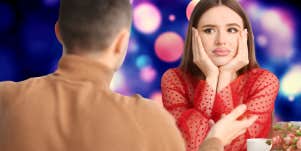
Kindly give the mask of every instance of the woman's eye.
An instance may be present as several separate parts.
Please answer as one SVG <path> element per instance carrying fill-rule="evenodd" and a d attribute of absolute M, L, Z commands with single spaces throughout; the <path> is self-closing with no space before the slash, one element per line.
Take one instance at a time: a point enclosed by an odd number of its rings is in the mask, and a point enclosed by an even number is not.
<path fill-rule="evenodd" d="M 204 29 L 203 31 L 208 34 L 215 32 L 214 31 L 214 29 L 213 29 L 207 28 L 209 29 Z"/>
<path fill-rule="evenodd" d="M 235 28 L 230 28 L 229 27 L 228 32 L 233 33 L 237 33 L 239 31 Z"/>

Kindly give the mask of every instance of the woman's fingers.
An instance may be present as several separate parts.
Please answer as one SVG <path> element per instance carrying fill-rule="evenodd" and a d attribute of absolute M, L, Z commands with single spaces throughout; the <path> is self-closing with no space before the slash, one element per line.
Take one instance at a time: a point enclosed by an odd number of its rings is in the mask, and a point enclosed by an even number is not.
<path fill-rule="evenodd" d="M 246 35 L 248 34 L 247 29 L 244 29 L 243 33 L 242 31 L 242 35 L 240 45 L 240 49 L 238 50 L 241 56 L 248 56 L 248 52 L 247 39 L 248 36 Z M 244 59 L 246 59 L 245 57 Z"/>
<path fill-rule="evenodd" d="M 195 28 L 192 28 L 193 34 L 193 40 L 194 44 L 192 45 L 194 45 L 193 56 L 195 61 L 199 61 L 202 60 L 203 54 L 202 56 L 202 51 L 203 51 L 201 47 L 200 46 L 199 40 L 197 39 L 199 39 L 198 32 Z"/>
<path fill-rule="evenodd" d="M 192 29 L 192 45 L 193 57 L 194 61 L 199 57 L 198 54 L 197 49 L 197 45 L 195 36 L 195 32 L 193 28 Z"/>
<path fill-rule="evenodd" d="M 192 37 L 193 41 L 192 46 L 193 44 L 193 61 L 198 67 L 205 75 L 209 75 L 209 73 L 214 73 L 218 72 L 218 68 L 216 67 L 215 66 L 205 51 L 202 44 L 201 38 L 198 33 L 198 30 L 194 28 L 192 28 L 192 33 L 193 33 Z"/>
<path fill-rule="evenodd" d="M 203 59 L 200 60 L 208 60 L 209 58 L 204 49 L 202 43 L 201 39 L 198 33 L 198 30 L 194 28 L 193 27 L 194 33 L 195 41 L 197 48 L 197 52 L 199 57 Z"/>
<path fill-rule="evenodd" d="M 239 38 L 237 54 L 236 55 L 232 62 L 234 64 L 235 68 L 238 68 L 235 70 L 239 70 L 242 67 L 248 64 L 249 62 L 248 55 L 247 38 L 247 29 L 244 29 L 240 34 Z"/>
<path fill-rule="evenodd" d="M 248 43 L 247 45 L 248 37 L 248 32 L 246 28 L 245 30 L 244 37 L 243 50 L 244 50 L 243 53 L 245 57 L 245 59 L 248 59 Z"/>
<path fill-rule="evenodd" d="M 239 39 L 239 49 L 237 50 L 241 50 L 243 47 L 243 42 L 244 34 L 245 30 L 241 31 Z"/>
<path fill-rule="evenodd" d="M 199 35 L 197 30 L 195 28 L 194 31 L 195 29 L 195 33 L 197 41 L 197 42 L 199 46 L 200 51 L 203 52 L 204 48 L 203 47 L 202 42 Z"/>
<path fill-rule="evenodd" d="M 198 46 L 196 39 L 196 34 L 194 28 L 192 28 L 192 39 L 193 53 L 194 58 L 197 58 L 198 56 L 198 47 L 197 44 Z"/>
<path fill-rule="evenodd" d="M 237 52 L 238 50 L 237 55 L 238 56 L 239 56 L 243 53 L 244 45 L 245 30 L 245 29 L 240 33 L 239 40 L 239 46 Z"/>
<path fill-rule="evenodd" d="M 257 115 L 253 115 L 251 116 L 247 119 L 246 119 L 245 123 L 246 121 L 246 127 L 248 127 L 252 125 L 258 118 L 258 116 Z"/>
<path fill-rule="evenodd" d="M 244 129 L 240 131 L 234 135 L 233 139 L 234 139 L 243 134 L 246 133 L 247 129 Z"/>
<path fill-rule="evenodd" d="M 242 104 L 240 105 L 233 110 L 232 109 L 231 113 L 228 114 L 228 118 L 229 117 L 234 120 L 235 120 L 239 117 L 246 111 L 247 107 L 245 104 Z"/>

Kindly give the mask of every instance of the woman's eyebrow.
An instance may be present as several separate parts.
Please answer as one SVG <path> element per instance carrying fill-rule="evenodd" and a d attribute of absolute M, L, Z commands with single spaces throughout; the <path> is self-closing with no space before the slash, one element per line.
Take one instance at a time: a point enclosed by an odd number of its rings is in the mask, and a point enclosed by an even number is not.
<path fill-rule="evenodd" d="M 226 26 L 235 26 L 239 28 L 241 28 L 241 26 L 239 24 L 235 23 L 228 23 L 230 24 L 226 24 Z"/>
<path fill-rule="evenodd" d="M 241 28 L 241 26 L 239 24 L 235 23 L 230 23 L 226 24 L 226 27 L 233 26 L 237 26 L 235 27 Z M 202 28 L 215 27 L 217 27 L 217 25 L 211 24 L 205 24 L 207 25 L 203 25 Z"/>
<path fill-rule="evenodd" d="M 211 27 L 216 27 L 216 25 L 210 24 L 205 24 L 207 25 L 203 25 L 202 28 Z"/>

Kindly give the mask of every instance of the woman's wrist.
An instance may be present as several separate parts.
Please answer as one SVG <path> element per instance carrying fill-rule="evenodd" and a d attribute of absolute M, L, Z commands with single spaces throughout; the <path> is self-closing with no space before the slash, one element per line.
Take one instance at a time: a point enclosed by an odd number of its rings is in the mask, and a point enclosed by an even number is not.
<path fill-rule="evenodd" d="M 213 90 L 216 90 L 217 85 L 218 81 L 218 79 L 219 75 L 217 74 L 213 74 L 206 77 L 206 82 L 210 85 Z"/>
<path fill-rule="evenodd" d="M 224 88 L 229 84 L 236 78 L 236 74 L 235 72 L 227 71 L 223 71 L 221 72 L 220 73 L 218 79 L 217 92 L 221 91 Z"/>
<path fill-rule="evenodd" d="M 236 72 L 232 71 L 221 71 L 218 78 L 221 79 L 229 79 L 231 81 L 235 79 L 236 77 Z"/>

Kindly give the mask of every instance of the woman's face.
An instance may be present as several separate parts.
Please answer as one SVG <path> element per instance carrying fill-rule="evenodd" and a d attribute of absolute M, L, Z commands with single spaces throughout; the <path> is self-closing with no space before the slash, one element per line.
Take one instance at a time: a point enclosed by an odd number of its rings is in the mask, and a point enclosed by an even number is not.
<path fill-rule="evenodd" d="M 233 59 L 236 55 L 238 48 L 238 42 L 240 34 L 243 30 L 243 21 L 241 17 L 235 12 L 229 8 L 225 6 L 221 5 L 221 6 L 214 7 L 206 11 L 202 16 L 199 21 L 197 29 L 198 29 L 202 42 L 204 48 L 209 57 L 216 66 L 221 66 L 226 64 Z"/>

